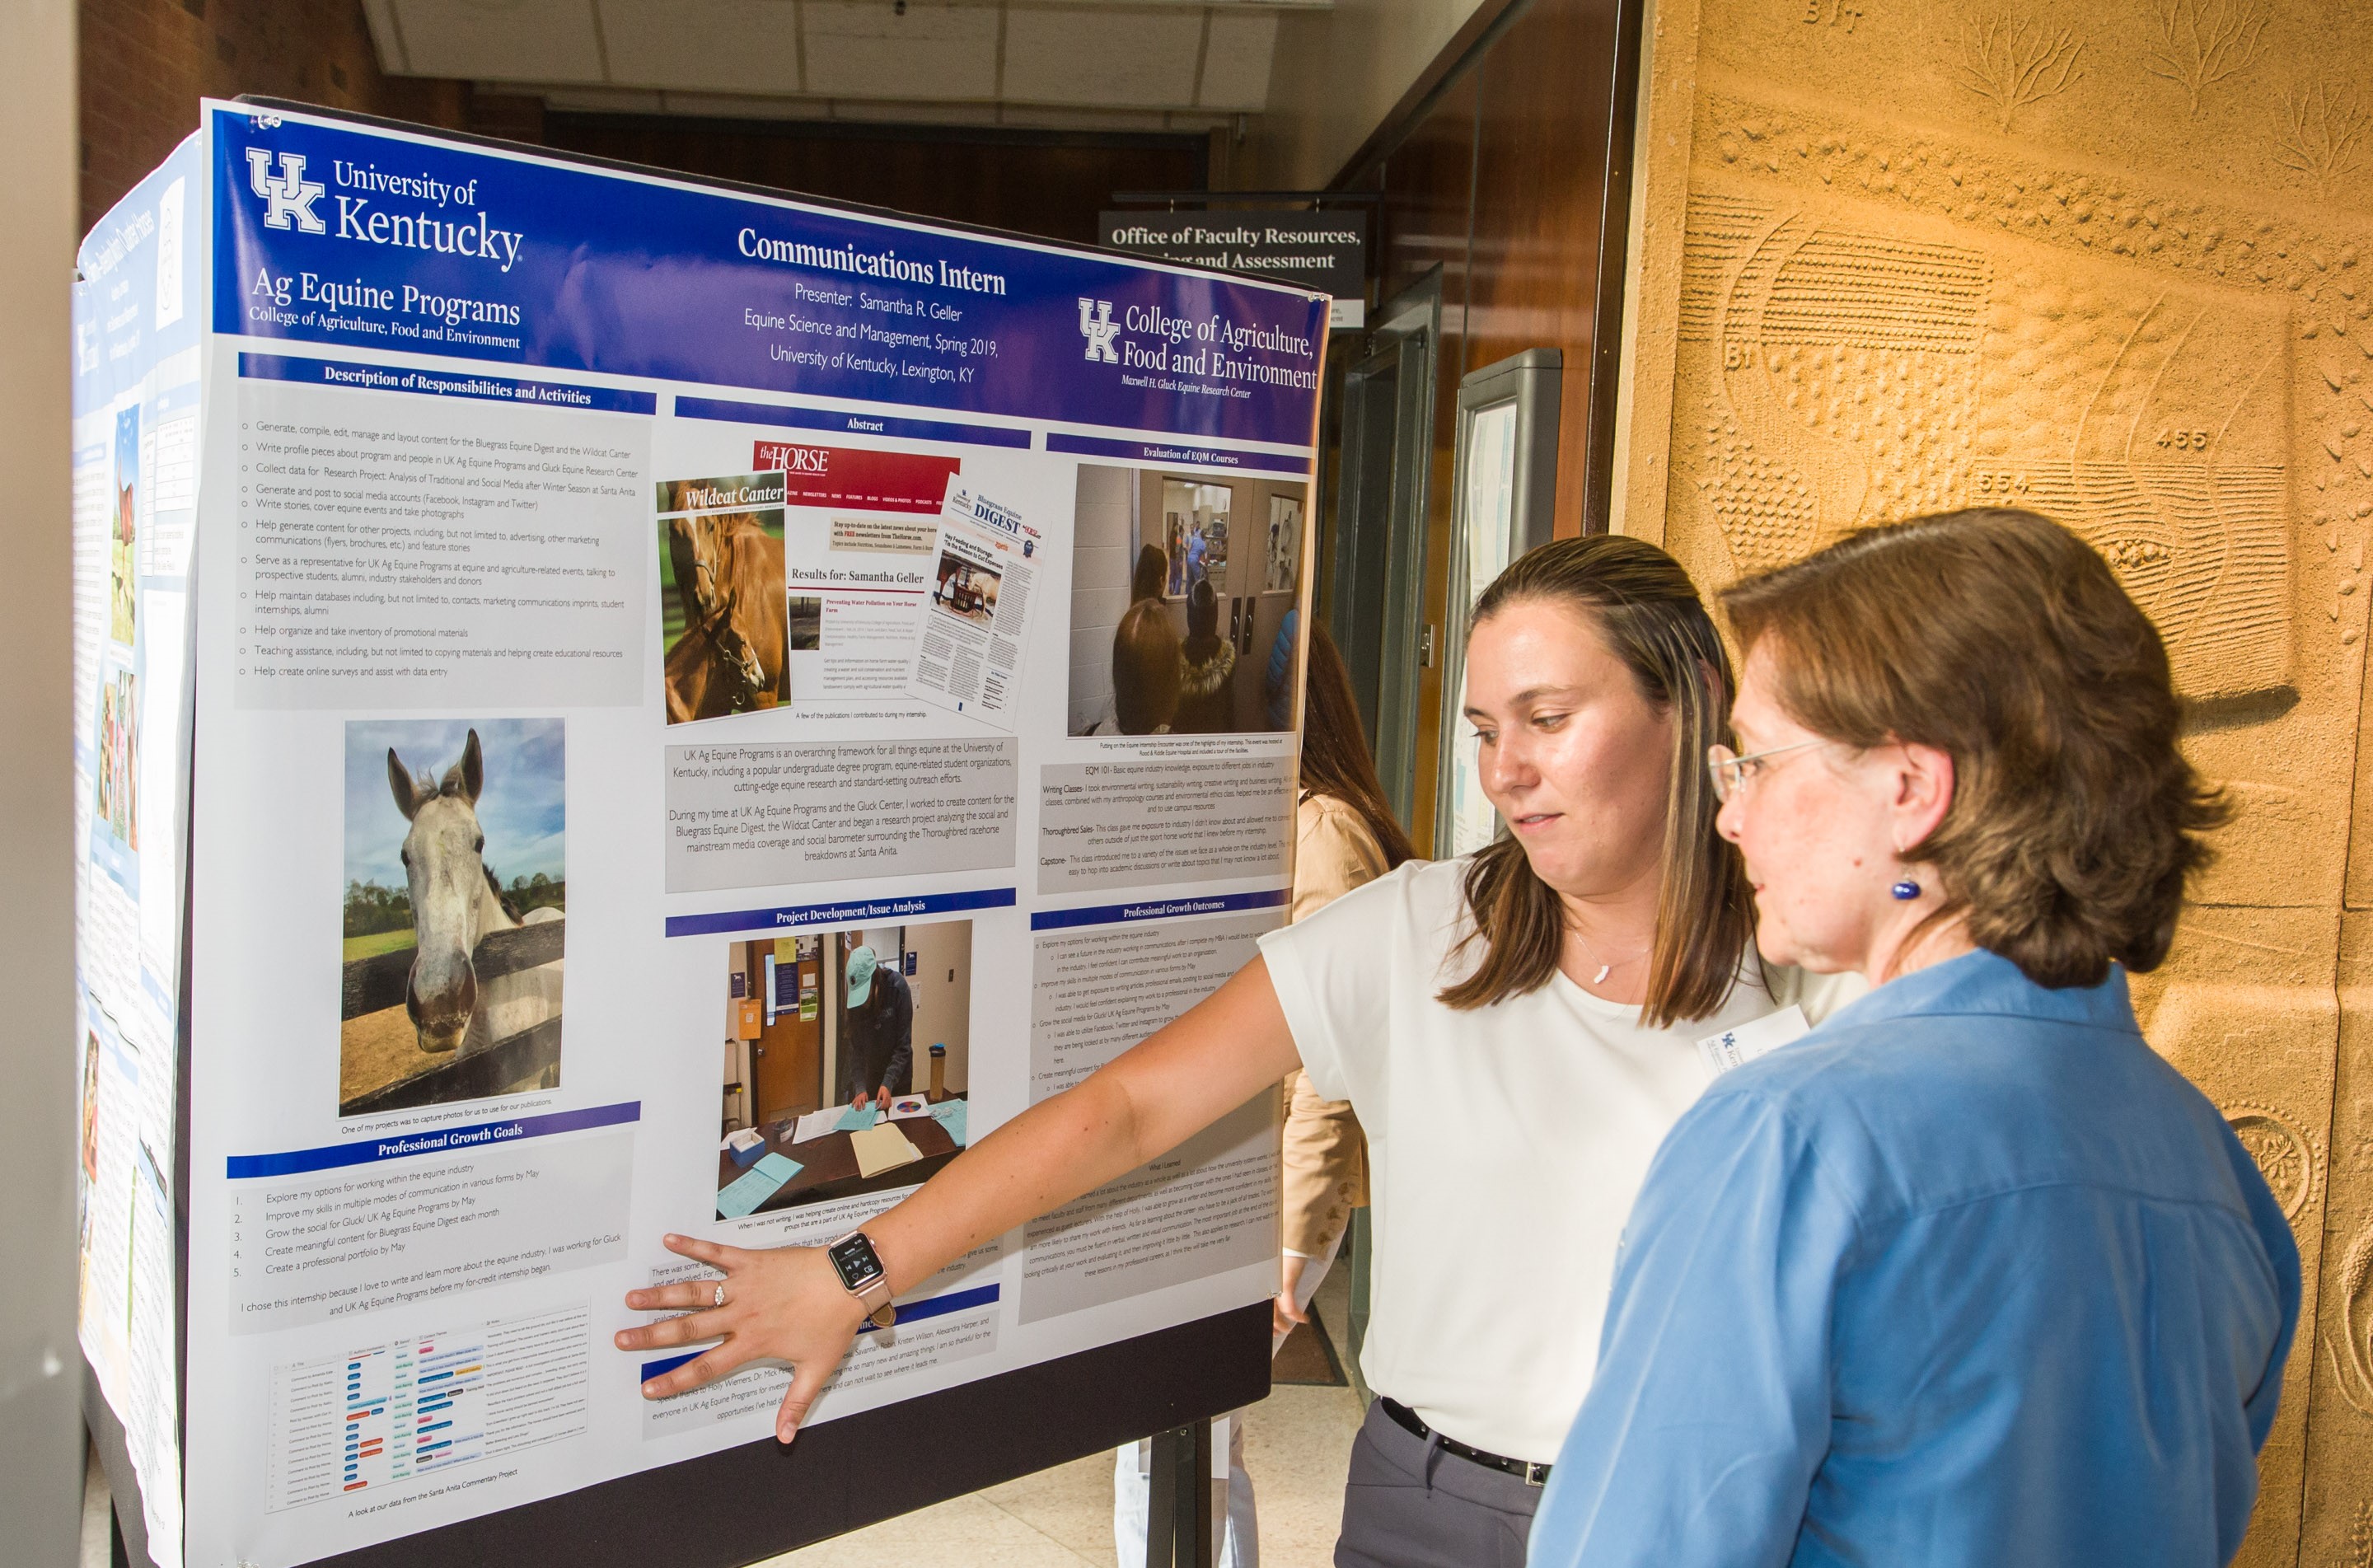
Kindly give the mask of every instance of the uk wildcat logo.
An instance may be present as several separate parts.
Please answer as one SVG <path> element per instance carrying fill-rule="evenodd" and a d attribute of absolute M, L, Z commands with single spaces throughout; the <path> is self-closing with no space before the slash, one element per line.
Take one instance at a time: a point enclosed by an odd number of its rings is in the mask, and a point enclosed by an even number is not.
<path fill-rule="evenodd" d="M 1080 329 L 1085 340 L 1084 358 L 1088 361 L 1117 364 L 1121 361 L 1114 344 L 1121 325 L 1111 319 L 1112 302 L 1081 298 L 1078 301 L 1080 309 Z"/>
<path fill-rule="evenodd" d="M 251 147 L 245 150 L 251 170 L 251 184 L 254 193 L 269 203 L 263 223 L 266 228 L 290 229 L 292 217 L 296 228 L 306 233 L 325 234 L 326 223 L 312 211 L 313 204 L 324 195 L 327 188 L 321 181 L 303 180 L 306 157 L 281 152 L 277 155 L 281 171 L 275 179 L 269 171 L 275 154 L 265 148 Z"/>

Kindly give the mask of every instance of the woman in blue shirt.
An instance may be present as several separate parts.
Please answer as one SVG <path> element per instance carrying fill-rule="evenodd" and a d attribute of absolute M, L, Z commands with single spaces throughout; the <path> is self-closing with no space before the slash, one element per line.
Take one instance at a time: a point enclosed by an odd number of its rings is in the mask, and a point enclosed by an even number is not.
<path fill-rule="evenodd" d="M 2142 1040 L 2124 977 L 2160 963 L 2221 806 L 2177 751 L 2180 715 L 2161 640 L 2096 553 L 2063 528 L 2028 512 L 1978 510 L 1868 530 L 1723 596 L 1746 659 L 1733 720 L 1742 755 L 1713 748 L 1721 830 L 1743 850 L 1770 960 L 1864 975 L 1876 988 L 1804 1039 L 1724 1076 L 1668 1134 L 1631 1216 L 1615 1276 L 1596 1375 L 1559 1459 L 1530 1541 L 1533 1568 L 1881 1563 L 1943 1568 L 2225 1564 L 2241 1543 L 2299 1305 L 2299 1259 L 2281 1208 L 2215 1108 Z"/>

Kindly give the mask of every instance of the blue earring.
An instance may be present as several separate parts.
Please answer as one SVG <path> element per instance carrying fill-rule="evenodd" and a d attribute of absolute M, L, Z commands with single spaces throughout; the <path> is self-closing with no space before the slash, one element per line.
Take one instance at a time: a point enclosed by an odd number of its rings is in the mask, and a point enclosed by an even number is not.
<path fill-rule="evenodd" d="M 1900 901 L 1910 901 L 1917 899 L 1921 895 L 1923 890 L 1917 882 L 1908 879 L 1894 882 L 1889 890 L 1893 897 Z"/>

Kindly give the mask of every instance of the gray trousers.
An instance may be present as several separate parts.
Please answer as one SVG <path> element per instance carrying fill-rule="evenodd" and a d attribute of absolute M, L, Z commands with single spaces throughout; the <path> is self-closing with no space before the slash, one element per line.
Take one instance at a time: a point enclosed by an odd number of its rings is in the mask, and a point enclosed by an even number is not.
<path fill-rule="evenodd" d="M 1341 1530 L 1334 1555 L 1335 1568 L 1523 1568 L 1533 1514 L 1543 1492 L 1540 1488 L 1442 1451 L 1436 1440 L 1420 1440 L 1393 1421 L 1378 1403 L 1371 1405 L 1351 1452 Z"/>

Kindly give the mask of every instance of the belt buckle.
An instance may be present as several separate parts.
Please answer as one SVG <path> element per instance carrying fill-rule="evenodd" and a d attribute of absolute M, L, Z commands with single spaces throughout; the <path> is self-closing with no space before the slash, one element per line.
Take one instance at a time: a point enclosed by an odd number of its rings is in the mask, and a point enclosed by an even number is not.
<path fill-rule="evenodd" d="M 1537 1488 L 1544 1487 L 1552 1468 L 1551 1464 L 1537 1462 L 1526 1462 L 1521 1474 L 1521 1479 L 1526 1485 Z"/>

